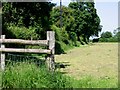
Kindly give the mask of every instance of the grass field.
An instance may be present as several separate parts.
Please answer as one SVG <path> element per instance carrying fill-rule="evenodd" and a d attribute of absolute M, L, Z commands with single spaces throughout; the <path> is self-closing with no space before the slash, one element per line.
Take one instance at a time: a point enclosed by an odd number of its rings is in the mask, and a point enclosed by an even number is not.
<path fill-rule="evenodd" d="M 118 79 L 118 43 L 94 43 L 94 44 L 78 47 L 71 50 L 66 53 L 68 54 L 56 55 L 56 61 L 57 63 L 61 63 L 65 65 L 67 67 L 63 69 L 61 67 L 60 71 L 64 73 L 66 74 L 64 75 L 68 75 L 73 77 L 77 79 L 83 78 L 84 77 L 89 76 L 99 79 L 111 79 L 111 80 L 113 79 L 112 83 L 117 83 Z"/>
<path fill-rule="evenodd" d="M 43 66 L 41 67 L 37 66 L 33 63 L 29 64 L 30 63 L 14 63 L 14 65 L 8 65 L 5 70 L 3 74 L 3 78 L 1 75 L 0 81 L 2 81 L 2 87 L 5 88 L 117 88 L 118 86 L 118 44 L 116 43 L 97 43 L 95 44 L 94 44 L 78 47 L 71 50 L 67 52 L 67 54 L 56 55 L 56 57 L 55 58 L 57 63 L 61 63 L 65 65 L 65 67 L 64 69 L 57 69 L 56 72 L 48 72 L 48 70 Z"/>

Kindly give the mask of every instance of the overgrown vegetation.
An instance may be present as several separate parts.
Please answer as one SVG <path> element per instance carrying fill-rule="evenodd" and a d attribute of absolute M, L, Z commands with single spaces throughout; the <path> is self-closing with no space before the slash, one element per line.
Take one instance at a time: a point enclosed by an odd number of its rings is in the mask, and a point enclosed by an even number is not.
<path fill-rule="evenodd" d="M 63 6 L 61 7 L 62 11 L 61 18 L 60 20 L 60 8 L 59 6 L 55 6 L 55 4 L 48 2 L 4 2 L 2 5 L 2 24 L 3 28 L 2 34 L 5 34 L 7 39 L 8 38 L 31 39 L 46 39 L 46 31 L 55 31 L 55 37 L 56 41 L 55 50 L 57 54 L 65 53 L 65 50 L 69 50 L 67 49 L 72 48 L 75 46 L 79 46 L 81 44 L 88 44 L 89 42 L 89 37 L 93 35 L 99 36 L 98 35 L 102 28 L 100 24 L 100 20 L 95 8 L 94 2 L 80 2 L 76 0 L 76 2 L 72 2 L 67 6 L 69 7 Z M 102 78 L 96 79 L 92 77 L 88 76 L 79 80 L 74 79 L 71 77 L 66 76 L 57 71 L 53 73 L 49 72 L 44 68 L 46 67 L 36 67 L 36 65 L 32 64 L 20 63 L 22 64 L 17 64 L 10 66 L 8 66 L 3 74 L 2 81 L 3 88 L 77 88 L 75 87 L 82 88 L 91 88 L 96 87 L 94 88 L 100 87 L 105 88 L 112 87 L 112 88 L 117 86 L 116 82 L 115 84 L 110 82 L 114 82 L 114 79 Z M 7 45 L 7 47 L 21 47 L 21 45 Z M 32 45 L 31 48 L 33 48 Z"/>
<path fill-rule="evenodd" d="M 38 67 L 34 64 L 21 63 L 19 64 L 15 64 L 12 66 L 7 67 L 3 75 L 2 80 L 2 87 L 5 88 L 113 88 L 117 87 L 117 83 L 115 83 L 115 79 L 113 78 L 101 78 L 97 79 L 90 76 L 86 76 L 79 80 L 74 79 L 71 77 L 66 76 L 60 73 L 61 72 L 57 72 L 51 73 L 53 72 L 48 72 L 45 67 Z"/>
<path fill-rule="evenodd" d="M 45 67 L 38 67 L 34 64 L 20 63 L 21 64 L 16 64 L 12 66 L 7 67 L 5 72 L 4 73 L 3 78 L 2 82 L 3 80 L 3 88 L 63 88 L 67 87 L 66 88 L 71 86 L 69 82 L 67 81 L 70 79 L 66 78 L 64 77 L 66 76 L 62 77 L 62 76 L 59 72 L 51 73 L 53 72 L 48 72 Z"/>
<path fill-rule="evenodd" d="M 56 53 L 61 54 L 59 53 L 64 53 L 67 48 L 68 47 L 72 48 L 70 47 L 78 46 L 81 44 L 88 44 L 89 40 L 88 40 L 91 35 L 98 35 L 98 32 L 101 31 L 100 20 L 98 15 L 97 14 L 94 4 L 94 2 L 80 2 L 76 0 L 76 2 L 72 2 L 67 6 L 69 7 L 63 6 L 61 7 L 62 13 L 60 19 L 60 8 L 59 6 L 55 6 L 55 4 L 48 2 L 4 2 L 2 5 L 2 19 L 3 31 L 2 33 L 6 35 L 6 38 L 12 38 L 31 39 L 46 39 L 46 31 L 50 31 L 49 30 L 55 31 L 56 37 Z"/>

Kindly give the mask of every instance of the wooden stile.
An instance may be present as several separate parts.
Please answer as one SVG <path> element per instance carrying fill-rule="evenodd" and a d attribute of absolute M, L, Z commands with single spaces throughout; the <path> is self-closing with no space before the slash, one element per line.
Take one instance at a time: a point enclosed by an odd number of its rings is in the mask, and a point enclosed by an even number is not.
<path fill-rule="evenodd" d="M 4 70 L 5 68 L 5 53 L 11 52 L 26 53 L 42 53 L 47 54 L 47 59 L 48 65 L 47 63 L 49 70 L 53 70 L 52 71 L 55 69 L 54 60 L 55 46 L 55 33 L 52 31 L 47 31 L 47 40 L 29 40 L 15 39 L 5 39 L 5 35 L 1 35 L 0 44 L 1 42 L 0 54 L 1 52 L 0 56 L 1 55 L 0 59 L 1 63 L 1 69 Z M 14 48 L 5 48 L 5 44 L 4 46 L 5 43 L 14 43 L 18 44 L 33 45 L 48 46 L 48 48 L 46 49 L 28 49 Z"/>
<path fill-rule="evenodd" d="M 35 54 L 41 53 L 46 54 L 44 53 L 50 54 L 51 52 L 51 50 L 43 49 L 21 49 L 9 48 L 3 48 L 5 49 L 1 48 L 0 47 L 0 52 L 4 52 L 2 53 L 9 52 L 14 52 L 18 53 L 16 52 L 21 53 L 35 53 L 33 54 L 37 53 Z"/>

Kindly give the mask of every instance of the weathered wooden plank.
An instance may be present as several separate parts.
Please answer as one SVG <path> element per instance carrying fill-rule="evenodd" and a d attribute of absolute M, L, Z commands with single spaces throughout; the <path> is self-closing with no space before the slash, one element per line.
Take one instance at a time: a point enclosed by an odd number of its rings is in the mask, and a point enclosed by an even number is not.
<path fill-rule="evenodd" d="M 1 52 L 0 53 L 0 58 L 1 66 L 1 70 L 4 71 L 5 67 L 5 53 Z M 5 47 L 5 45 L 3 44 L 1 44 L 1 49 L 4 49 Z M 1 35 L 1 39 L 5 40 L 3 39 L 5 39 L 5 35 Z"/>
<path fill-rule="evenodd" d="M 10 52 L 23 53 L 45 53 L 50 54 L 51 52 L 51 50 L 43 49 L 21 49 L 9 48 L 0 48 L 0 52 Z"/>
<path fill-rule="evenodd" d="M 49 42 L 49 49 L 52 50 L 52 54 L 56 53 L 55 52 L 55 32 L 53 31 L 47 31 L 47 39 Z"/>
<path fill-rule="evenodd" d="M 54 59 L 55 47 L 55 32 L 53 31 L 47 31 L 47 39 L 49 42 L 49 47 L 47 47 L 51 50 L 51 54 L 48 55 L 46 59 L 48 61 L 46 62 L 48 66 L 48 69 L 54 71 L 55 69 L 55 63 Z"/>
<path fill-rule="evenodd" d="M 0 43 L 11 43 L 22 44 L 35 45 L 48 46 L 48 40 L 29 40 L 15 39 L 0 39 Z"/>
<path fill-rule="evenodd" d="M 55 48 L 55 32 L 53 31 L 47 31 L 47 40 L 29 40 L 15 39 L 5 39 L 5 34 L 3 38 L 3 35 L 0 40 L 1 47 L 0 49 L 1 61 L 0 59 L 1 63 L 1 68 L 4 69 L 5 65 L 5 53 L 8 52 L 23 53 L 46 53 L 47 55 L 47 56 L 46 60 L 49 61 L 48 66 L 52 71 L 55 70 L 54 54 L 55 50 L 54 52 Z M 31 45 L 35 45 L 48 46 L 48 50 L 46 49 L 26 49 L 16 48 L 18 49 L 14 48 L 5 48 L 4 44 L 6 43 L 11 43 L 22 44 Z"/>

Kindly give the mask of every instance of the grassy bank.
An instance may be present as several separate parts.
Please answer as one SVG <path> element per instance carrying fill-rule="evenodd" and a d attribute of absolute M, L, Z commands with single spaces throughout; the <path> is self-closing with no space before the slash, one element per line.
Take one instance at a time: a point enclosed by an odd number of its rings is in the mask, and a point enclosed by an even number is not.
<path fill-rule="evenodd" d="M 113 88 L 117 87 L 117 83 L 115 82 L 114 78 L 106 78 L 108 77 L 104 78 L 95 78 L 91 76 L 85 76 L 80 79 L 75 79 L 75 78 L 64 75 L 59 72 L 52 73 L 47 71 L 44 67 L 40 68 L 34 65 L 35 64 L 30 64 L 23 63 L 19 64 L 7 67 L 2 78 L 3 88 L 111 88 L 109 87 Z"/>
<path fill-rule="evenodd" d="M 7 67 L 4 73 L 2 82 L 3 84 L 3 88 L 66 88 L 71 86 L 69 82 L 68 83 L 69 79 L 68 81 L 69 78 L 63 77 L 62 76 L 59 72 L 55 72 L 55 73 L 48 72 L 48 71 L 45 67 L 41 67 L 41 68 L 38 67 L 34 64 L 30 64 L 22 63 L 18 65 L 17 63 L 16 65 Z"/>

